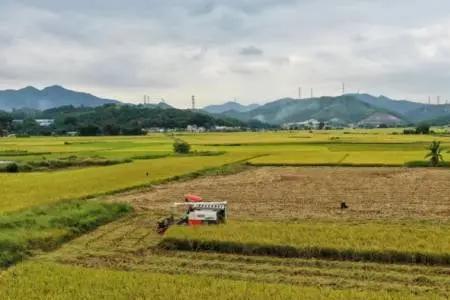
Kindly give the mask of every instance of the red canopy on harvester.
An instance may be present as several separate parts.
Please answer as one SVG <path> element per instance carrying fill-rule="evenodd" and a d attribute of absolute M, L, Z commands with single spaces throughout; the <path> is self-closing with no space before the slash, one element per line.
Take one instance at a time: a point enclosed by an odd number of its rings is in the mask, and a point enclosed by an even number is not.
<path fill-rule="evenodd" d="M 191 194 L 186 194 L 185 197 L 185 201 L 188 202 L 201 202 L 204 200 L 199 196 Z"/>

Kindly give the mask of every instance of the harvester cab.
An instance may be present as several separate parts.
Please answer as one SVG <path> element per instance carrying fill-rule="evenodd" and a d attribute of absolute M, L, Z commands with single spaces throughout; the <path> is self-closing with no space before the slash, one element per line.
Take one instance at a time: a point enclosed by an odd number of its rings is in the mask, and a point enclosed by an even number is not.
<path fill-rule="evenodd" d="M 157 223 L 157 233 L 163 234 L 172 224 L 193 226 L 200 225 L 218 224 L 226 222 L 228 211 L 228 207 L 227 202 L 211 202 L 205 201 L 199 196 L 189 194 L 185 196 L 185 202 L 177 202 L 172 205 L 172 212 L 171 216 Z"/>

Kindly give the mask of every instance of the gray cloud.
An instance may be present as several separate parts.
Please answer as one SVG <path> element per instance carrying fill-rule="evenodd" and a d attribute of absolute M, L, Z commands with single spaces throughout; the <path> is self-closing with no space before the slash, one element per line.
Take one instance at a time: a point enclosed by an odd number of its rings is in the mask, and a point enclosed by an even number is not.
<path fill-rule="evenodd" d="M 263 50 L 260 49 L 254 46 L 248 46 L 250 47 L 245 47 L 240 49 L 239 53 L 242 55 L 247 56 L 259 56 L 263 55 Z"/>
<path fill-rule="evenodd" d="M 179 106 L 186 106 L 190 95 L 195 93 L 203 104 L 219 102 L 234 96 L 247 102 L 295 95 L 299 84 L 308 90 L 312 86 L 318 95 L 334 95 L 339 93 L 341 82 L 345 81 L 349 91 L 356 90 L 424 101 L 430 93 L 450 97 L 450 73 L 450 2 L 443 0 L 415 1 L 400 0 L 396 1 L 380 0 L 375 1 L 343 0 L 330 1 L 322 0 L 186 0 L 163 1 L 135 0 L 125 3 L 121 0 L 90 0 L 68 1 L 46 0 L 0 0 L 0 88 L 16 88 L 28 85 L 44 86 L 57 83 L 112 98 L 139 99 L 145 94 L 158 95 Z"/>

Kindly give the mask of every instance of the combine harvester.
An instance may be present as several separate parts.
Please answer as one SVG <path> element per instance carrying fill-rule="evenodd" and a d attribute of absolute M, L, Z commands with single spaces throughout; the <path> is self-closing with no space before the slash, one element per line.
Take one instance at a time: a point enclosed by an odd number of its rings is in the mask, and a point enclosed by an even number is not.
<path fill-rule="evenodd" d="M 189 194 L 185 196 L 185 202 L 179 202 L 172 205 L 172 215 L 158 222 L 156 230 L 159 234 L 163 234 L 172 224 L 192 226 L 203 225 L 218 224 L 225 223 L 227 218 L 227 202 L 207 202 L 198 196 Z M 182 207 L 184 215 L 177 218 L 175 217 L 179 212 Z"/>

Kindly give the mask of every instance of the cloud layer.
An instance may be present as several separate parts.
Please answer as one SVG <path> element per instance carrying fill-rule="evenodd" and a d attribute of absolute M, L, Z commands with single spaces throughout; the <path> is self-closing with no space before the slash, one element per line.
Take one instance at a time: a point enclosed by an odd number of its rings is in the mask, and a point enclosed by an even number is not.
<path fill-rule="evenodd" d="M 239 0 L 185 0 L 163 1 L 135 0 L 126 2 L 117 0 L 66 1 L 50 0 L 0 0 L 0 88 L 17 88 L 28 85 L 42 86 L 56 84 L 91 92 L 101 96 L 137 102 L 146 94 L 154 98 L 165 98 L 168 102 L 181 107 L 188 106 L 191 94 L 196 95 L 200 105 L 222 102 L 235 97 L 245 103 L 265 101 L 286 96 L 296 97 L 299 85 L 306 91 L 313 87 L 315 95 L 338 95 L 341 91 L 341 83 L 345 81 L 348 93 L 358 91 L 424 101 L 430 96 L 450 99 L 450 2 L 443 0 L 416 1 L 358 0 Z"/>

